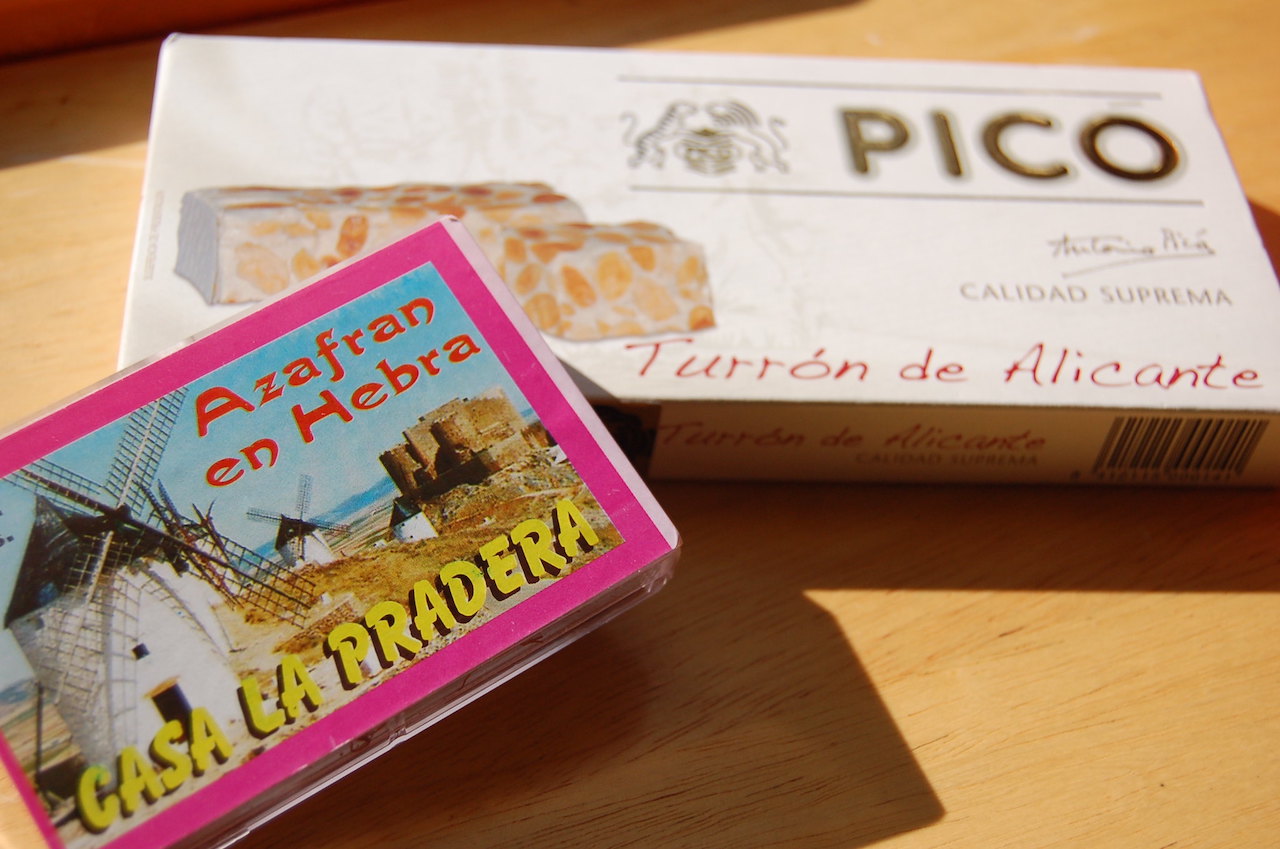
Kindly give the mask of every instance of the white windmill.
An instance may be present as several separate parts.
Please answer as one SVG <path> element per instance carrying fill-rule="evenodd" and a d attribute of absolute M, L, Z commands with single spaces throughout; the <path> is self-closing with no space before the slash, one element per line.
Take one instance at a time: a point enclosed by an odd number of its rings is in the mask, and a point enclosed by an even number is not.
<path fill-rule="evenodd" d="M 204 707 L 221 723 L 233 726 L 242 717 L 236 696 L 238 681 L 229 664 L 230 644 L 216 609 L 254 609 L 300 624 L 314 601 L 311 583 L 219 534 L 206 512 L 193 521 L 179 514 L 162 486 L 151 492 L 165 447 L 182 405 L 183 393 L 173 393 L 134 413 L 126 422 L 104 483 L 100 484 L 48 460 L 40 460 L 3 479 L 33 494 L 33 523 L 4 620 L 34 672 L 42 704 L 55 707 L 87 762 L 109 764 L 125 746 L 144 747 L 169 719 L 188 720 L 193 707 Z M 35 780 L 39 785 L 40 757 L 38 741 Z"/>
<path fill-rule="evenodd" d="M 401 495 L 394 500 L 389 523 L 389 528 L 393 538 L 400 542 L 412 542 L 425 539 L 432 539 L 439 536 L 438 531 L 414 499 Z"/>
<path fill-rule="evenodd" d="M 347 525 L 307 517 L 310 509 L 313 483 L 310 475 L 300 474 L 294 515 L 257 508 L 251 508 L 245 513 L 249 518 L 277 525 L 277 532 L 274 548 L 287 568 L 294 569 L 306 563 L 323 564 L 332 562 L 338 558 L 320 531 L 347 533 L 351 528 Z"/>

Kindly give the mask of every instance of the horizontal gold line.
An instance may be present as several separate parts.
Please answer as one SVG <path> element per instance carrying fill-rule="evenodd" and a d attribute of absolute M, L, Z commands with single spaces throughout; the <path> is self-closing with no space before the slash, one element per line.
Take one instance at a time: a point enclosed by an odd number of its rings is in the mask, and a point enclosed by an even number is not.
<path fill-rule="evenodd" d="M 1113 197 L 1045 196 L 976 194 L 885 192 L 841 190 L 775 189 L 763 188 L 630 185 L 631 191 L 675 193 L 768 195 L 780 196 L 917 200 L 944 201 L 1009 202 L 1153 206 L 1181 206 L 1204 207 L 1204 200 L 1194 198 L 1135 198 Z"/>
<path fill-rule="evenodd" d="M 1161 100 L 1163 93 L 1148 91 L 1112 91 L 1108 90 L 964 86 L 852 83 L 829 81 L 811 81 L 644 75 L 620 75 L 618 80 L 625 83 L 708 84 L 743 86 L 865 91 L 933 93 L 979 95 L 1046 96 L 1138 100 Z"/>

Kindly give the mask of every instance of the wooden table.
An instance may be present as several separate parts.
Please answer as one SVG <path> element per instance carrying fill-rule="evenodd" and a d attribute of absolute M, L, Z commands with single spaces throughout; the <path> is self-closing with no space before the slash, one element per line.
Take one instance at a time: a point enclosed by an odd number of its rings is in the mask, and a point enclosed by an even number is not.
<path fill-rule="evenodd" d="M 755 847 L 1180 847 L 1270 847 L 1280 840 L 1280 494 L 1270 491 L 793 485 L 657 484 L 656 490 L 687 540 L 677 578 L 658 596 L 259 830 L 241 845 L 248 847 Z M 1268 0 L 1200 4 L 1184 0 L 1061 0 L 1055 3 L 926 0 L 674 2 L 476 0 L 458 5 L 424 1 L 365 5 L 235 28 L 242 33 L 577 44 L 836 55 L 1191 67 L 1203 74 L 1216 114 L 1274 257 L 1280 245 L 1280 64 L 1275 57 L 1280 7 Z M 108 374 L 113 368 L 141 180 L 157 39 L 0 66 L 0 417 L 14 421 Z M 0 846 L 28 846 L 11 793 L 0 811 Z"/>

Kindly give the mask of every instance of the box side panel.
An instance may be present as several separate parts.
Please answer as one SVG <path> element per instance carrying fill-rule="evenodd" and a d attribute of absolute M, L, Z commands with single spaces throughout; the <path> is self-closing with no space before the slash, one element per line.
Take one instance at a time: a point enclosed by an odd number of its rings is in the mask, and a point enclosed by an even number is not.
<path fill-rule="evenodd" d="M 903 405 L 740 404 L 664 404 L 652 442 L 651 475 L 656 478 L 690 478 L 876 481 L 1138 484 L 1147 485 L 1280 485 L 1280 427 L 1273 413 L 1182 410 L 1178 411 Z"/>

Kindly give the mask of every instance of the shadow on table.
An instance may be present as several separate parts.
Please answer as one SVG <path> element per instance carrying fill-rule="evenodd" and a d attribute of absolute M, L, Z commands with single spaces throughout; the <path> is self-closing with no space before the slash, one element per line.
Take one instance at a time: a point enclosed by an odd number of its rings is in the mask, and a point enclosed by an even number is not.
<path fill-rule="evenodd" d="M 815 539 L 828 550 L 834 528 L 842 529 L 848 540 L 840 571 L 811 574 L 804 585 L 809 588 L 955 589 L 1141 592 L 1280 592 L 1280 552 L 1274 531 L 1280 512 L 1280 491 L 1269 489 L 1226 489 L 1091 487 L 747 484 L 726 489 L 749 499 L 758 521 L 787 525 L 792 538 Z M 676 519 L 719 491 L 712 483 L 663 486 L 659 491 Z M 768 561 L 768 552 L 752 558 Z"/>
<path fill-rule="evenodd" d="M 200 31 L 275 37 L 311 37 L 483 43 L 518 43 L 603 47 L 618 46 L 849 4 L 846 0 L 751 0 L 690 3 L 673 0 L 556 0 L 534 4 L 518 0 L 473 0 L 467 3 L 445 3 L 434 0 L 399 0 L 380 3 L 365 3 Z M 0 65 L 0 111 L 6 127 L 0 145 L 0 168 L 144 141 L 147 135 L 159 42 L 153 39 Z"/>
<path fill-rule="evenodd" d="M 937 821 L 945 810 L 911 751 L 899 730 L 839 626 L 805 594 L 824 589 L 1012 590 L 1128 592 L 1280 592 L 1280 561 L 1274 533 L 1280 494 L 1273 490 L 796 484 L 660 483 L 655 491 L 685 536 L 685 552 L 672 584 L 642 605 L 251 835 L 245 847 L 291 845 L 336 849 L 376 842 L 383 846 L 664 847 L 866 846 Z M 1275 244 L 1277 217 L 1255 207 L 1268 242 Z"/>
<path fill-rule="evenodd" d="M 843 585 L 858 561 L 857 541 L 851 538 L 847 557 L 793 568 L 796 552 L 773 551 L 768 540 L 727 545 L 699 525 L 730 513 L 722 506 L 691 520 L 683 559 L 671 584 L 645 603 L 257 831 L 244 846 L 302 845 L 314 849 L 362 845 L 480 847 L 683 847 L 864 846 L 937 820 L 943 809 L 837 623 L 803 595 L 809 587 Z M 702 499 L 734 498 L 734 488 L 680 487 L 666 491 L 677 515 Z"/>
<path fill-rule="evenodd" d="M 658 495 L 686 535 L 686 552 L 673 584 L 649 601 L 266 825 L 240 844 L 245 847 L 493 847 L 769 847 L 787 843 L 858 848 L 927 825 L 943 815 L 940 802 L 839 626 L 804 594 L 815 589 L 1009 589 L 1157 592 L 1280 592 L 1280 565 L 1272 530 L 1280 498 L 1272 491 L 1134 490 L 1088 488 L 662 484 Z M 354 8 L 238 29 L 245 33 L 608 45 L 826 6 L 829 2 L 631 5 L 615 0 L 540 5 L 541 18 L 514 1 L 458 5 L 418 2 L 384 4 L 396 14 Z M 150 42 L 51 59 L 70 84 L 59 90 L 34 83 L 11 113 L 1 166 L 144 139 L 157 44 Z M 1257 205 L 1253 211 L 1275 260 L 1280 239 L 1280 215 Z M 0 68 L 6 83 L 23 82 L 24 67 Z M 813 557 L 795 549 L 796 540 L 814 540 Z M 785 537 L 769 536 L 777 525 L 790 529 Z"/>
<path fill-rule="evenodd" d="M 1271 262 L 1273 270 L 1280 274 L 1280 214 L 1266 206 L 1250 201 L 1250 209 Z"/>
<path fill-rule="evenodd" d="M 375 842 L 382 846 L 675 847 L 865 846 L 938 820 L 944 809 L 839 626 L 805 594 L 824 589 L 1046 590 L 1162 592 L 1280 591 L 1280 562 L 1272 532 L 1280 498 L 1275 491 L 1035 487 L 661 483 L 655 491 L 685 535 L 685 552 L 672 583 L 655 597 L 255 832 L 245 847 L 292 845 L 335 849 Z"/>

